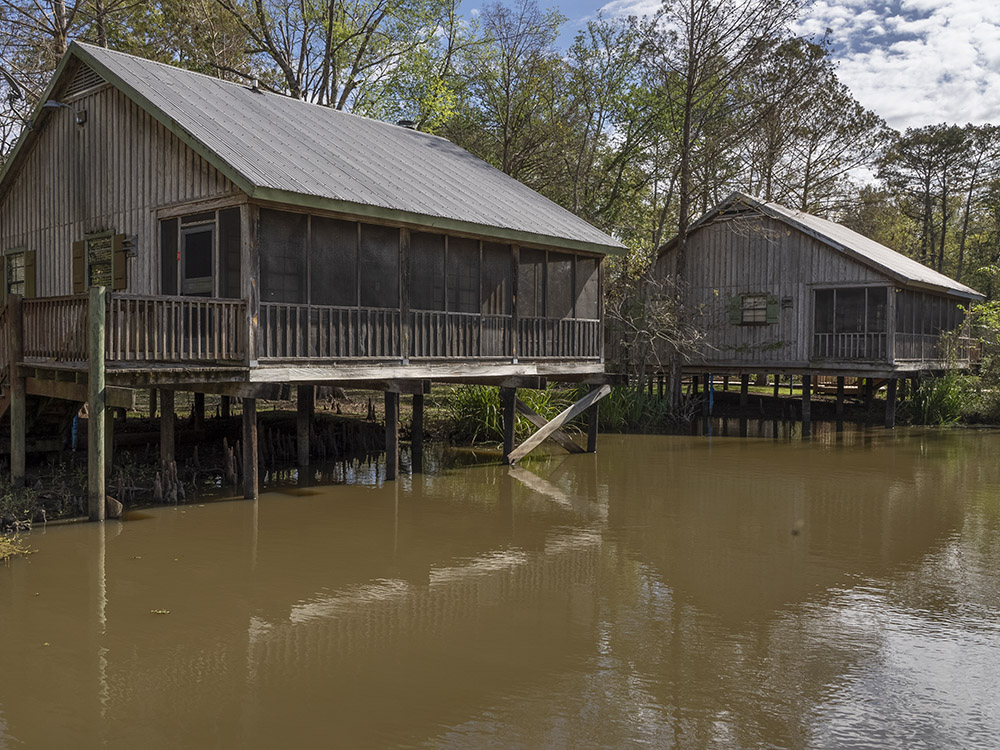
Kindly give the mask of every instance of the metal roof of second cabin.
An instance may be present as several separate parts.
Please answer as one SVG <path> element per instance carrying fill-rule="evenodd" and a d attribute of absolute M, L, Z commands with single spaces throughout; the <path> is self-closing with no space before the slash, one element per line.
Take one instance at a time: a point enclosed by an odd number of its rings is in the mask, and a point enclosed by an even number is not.
<path fill-rule="evenodd" d="M 48 96 L 71 59 L 79 59 L 124 93 L 254 198 L 436 228 L 498 237 L 506 240 L 605 253 L 621 253 L 625 246 L 597 228 L 446 139 L 415 130 L 343 112 L 103 48 L 73 43 L 56 73 Z"/>
<path fill-rule="evenodd" d="M 692 224 L 689 233 L 714 221 L 737 204 L 742 204 L 755 211 L 783 222 L 822 242 L 834 250 L 842 252 L 863 264 L 869 266 L 906 286 L 932 289 L 967 298 L 984 299 L 982 294 L 916 261 L 840 224 L 774 203 L 764 203 L 739 192 L 735 192 Z M 661 248 L 661 254 L 676 245 L 676 237 Z"/>

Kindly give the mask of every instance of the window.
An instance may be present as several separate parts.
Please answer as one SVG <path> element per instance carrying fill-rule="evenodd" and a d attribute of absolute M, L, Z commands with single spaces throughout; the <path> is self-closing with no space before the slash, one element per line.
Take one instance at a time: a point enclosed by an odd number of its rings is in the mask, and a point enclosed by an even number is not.
<path fill-rule="evenodd" d="M 86 246 L 87 270 L 87 286 L 100 286 L 111 287 L 113 278 L 113 247 L 112 242 L 113 236 L 110 232 L 85 238 Z"/>
<path fill-rule="evenodd" d="M 25 253 L 22 251 L 8 253 L 5 258 L 6 286 L 6 295 L 14 294 L 25 295 Z"/>
<path fill-rule="evenodd" d="M 219 297 L 237 299 L 242 297 L 241 278 L 242 257 L 241 238 L 241 210 L 238 206 L 214 211 L 192 214 L 160 220 L 159 256 L 161 293 L 165 295 L 185 295 Z M 262 267 L 268 267 L 269 259 L 261 259 Z"/>
<path fill-rule="evenodd" d="M 768 296 L 763 294 L 747 294 L 742 295 L 741 318 L 741 324 L 766 324 L 768 321 L 767 316 Z"/>

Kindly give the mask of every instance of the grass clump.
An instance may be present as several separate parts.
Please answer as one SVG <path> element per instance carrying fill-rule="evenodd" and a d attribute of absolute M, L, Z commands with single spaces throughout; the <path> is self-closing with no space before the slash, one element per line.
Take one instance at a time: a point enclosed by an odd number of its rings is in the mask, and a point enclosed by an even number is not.
<path fill-rule="evenodd" d="M 0 534 L 0 563 L 6 563 L 12 558 L 19 555 L 26 555 L 31 553 L 30 549 L 22 543 L 16 535 L 6 535 Z"/>
<path fill-rule="evenodd" d="M 474 385 L 459 386 L 437 395 L 444 410 L 446 432 L 452 441 L 470 444 L 486 442 L 503 442 L 503 425 L 498 388 L 494 386 Z M 522 389 L 518 391 L 518 398 L 545 419 L 550 420 L 575 401 L 576 390 L 549 387 L 543 390 Z M 534 425 L 518 415 L 515 425 L 515 437 L 522 441 L 535 431 Z"/>
<path fill-rule="evenodd" d="M 903 419 L 911 424 L 926 425 L 943 425 L 954 424 L 968 417 L 969 408 L 974 400 L 974 379 L 952 372 L 939 377 L 922 379 L 906 400 L 901 405 Z"/>

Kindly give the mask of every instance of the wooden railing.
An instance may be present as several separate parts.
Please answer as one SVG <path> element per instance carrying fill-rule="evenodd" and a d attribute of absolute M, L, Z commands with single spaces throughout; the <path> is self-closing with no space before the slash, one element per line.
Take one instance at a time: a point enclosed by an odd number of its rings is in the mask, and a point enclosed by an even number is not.
<path fill-rule="evenodd" d="M 259 358 L 265 359 L 393 359 L 402 357 L 400 310 L 390 309 L 319 306 L 278 303 L 262 303 L 260 311 L 259 336 Z"/>
<path fill-rule="evenodd" d="M 109 362 L 242 362 L 246 355 L 246 306 L 244 301 L 197 297 L 132 295 L 116 293 L 109 295 L 108 318 L 106 330 L 106 357 Z"/>
<path fill-rule="evenodd" d="M 511 330 L 511 315 L 482 315 L 475 313 L 466 313 L 431 311 L 412 311 L 410 317 L 411 339 L 410 356 L 417 358 L 498 358 L 511 357 L 513 353 Z"/>
<path fill-rule="evenodd" d="M 966 336 L 957 336 L 953 334 L 922 334 L 896 333 L 895 338 L 895 361 L 916 360 L 946 361 L 958 363 L 967 362 L 972 358 L 972 340 Z"/>
<path fill-rule="evenodd" d="M 577 319 L 520 318 L 518 328 L 518 357 L 522 359 L 541 358 L 594 359 L 601 357 L 601 326 L 599 320 Z"/>
<path fill-rule="evenodd" d="M 886 333 L 815 333 L 813 339 L 813 347 L 812 358 L 819 359 L 882 361 L 888 361 L 888 338 Z"/>
<path fill-rule="evenodd" d="M 66 363 L 78 363 L 87 361 L 87 338 L 88 298 L 83 295 L 26 299 L 22 301 L 23 330 L 23 354 L 26 359 L 50 360 Z"/>

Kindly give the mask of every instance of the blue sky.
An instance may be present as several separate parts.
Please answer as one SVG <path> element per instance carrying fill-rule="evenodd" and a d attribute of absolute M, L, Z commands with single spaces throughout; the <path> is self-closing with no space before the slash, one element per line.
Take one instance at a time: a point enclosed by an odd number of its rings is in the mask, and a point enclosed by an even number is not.
<path fill-rule="evenodd" d="M 883 116 L 891 126 L 901 129 L 942 122 L 1000 123 L 1000 3 L 994 0 L 814 0 L 805 8 L 798 25 L 799 33 L 820 36 L 829 28 L 840 77 L 863 105 Z M 562 37 L 565 44 L 601 7 L 608 14 L 639 15 L 657 10 L 660 0 L 563 0 L 555 2 L 538 1 L 542 7 L 556 7 L 570 19 Z M 469 10 L 479 3 L 467 0 Z"/>

